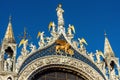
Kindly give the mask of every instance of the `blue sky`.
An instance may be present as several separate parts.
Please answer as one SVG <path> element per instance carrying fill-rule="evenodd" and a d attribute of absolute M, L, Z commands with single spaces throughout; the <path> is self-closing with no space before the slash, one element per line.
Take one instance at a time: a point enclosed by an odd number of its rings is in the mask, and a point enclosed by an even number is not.
<path fill-rule="evenodd" d="M 68 24 L 73 24 L 75 27 L 76 31 L 75 36 L 75 40 L 80 37 L 80 38 L 84 37 L 86 40 L 88 44 L 88 46 L 86 46 L 88 52 L 95 52 L 96 49 L 101 50 L 103 51 L 104 47 L 104 31 L 106 31 L 108 38 L 114 51 L 116 56 L 119 57 L 120 57 L 120 46 L 119 48 L 120 41 L 119 33 L 120 35 L 120 1 L 118 0 L 0 0 L 0 39 L 2 40 L 4 36 L 8 23 L 8 22 L 9 15 L 12 15 L 12 22 L 14 33 L 16 40 L 17 44 L 21 40 L 17 37 L 22 34 L 24 30 L 24 27 L 26 27 L 28 34 L 32 37 L 29 41 L 29 43 L 32 42 L 36 44 L 37 46 L 38 39 L 36 38 L 38 31 L 45 31 L 45 36 L 50 36 L 48 29 L 48 25 L 50 21 L 54 21 L 56 25 L 57 23 L 56 8 L 59 3 L 62 3 L 64 11 L 65 11 L 64 14 L 65 26 L 67 30 Z M 18 48 L 18 56 L 20 53 L 21 48 Z"/>

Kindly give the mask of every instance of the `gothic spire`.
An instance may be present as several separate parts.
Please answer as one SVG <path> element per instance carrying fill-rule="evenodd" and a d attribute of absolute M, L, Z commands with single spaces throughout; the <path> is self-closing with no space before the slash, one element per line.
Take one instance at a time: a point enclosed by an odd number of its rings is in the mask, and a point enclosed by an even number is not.
<path fill-rule="evenodd" d="M 105 57 L 114 57 L 114 53 L 111 46 L 107 37 L 107 34 L 105 32 L 104 36 L 105 34 L 105 38 L 104 49 L 104 53 Z"/>
<path fill-rule="evenodd" d="M 15 40 L 13 32 L 11 20 L 11 16 L 9 16 L 9 21 L 8 25 L 4 38 L 3 42 L 11 43 L 15 43 Z"/>

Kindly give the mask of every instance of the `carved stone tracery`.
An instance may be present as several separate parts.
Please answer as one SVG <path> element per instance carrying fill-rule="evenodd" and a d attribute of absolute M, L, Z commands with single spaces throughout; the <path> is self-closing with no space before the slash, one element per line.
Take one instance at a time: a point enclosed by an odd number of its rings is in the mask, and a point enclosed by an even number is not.
<path fill-rule="evenodd" d="M 27 80 L 29 78 L 32 73 L 38 69 L 48 65 L 64 65 L 61 67 L 68 66 L 70 66 L 65 68 L 71 68 L 71 69 L 76 71 L 80 73 L 81 73 L 82 70 L 82 74 L 83 74 L 87 77 L 88 77 L 89 80 L 104 80 L 100 75 L 99 73 L 98 73 L 91 67 L 85 63 L 83 63 L 83 62 L 69 57 L 61 56 L 48 56 L 46 57 L 45 57 L 38 59 L 35 60 L 26 66 L 23 71 L 21 71 L 19 75 L 20 75 L 18 79 L 19 80 L 24 80 L 22 79 Z"/>

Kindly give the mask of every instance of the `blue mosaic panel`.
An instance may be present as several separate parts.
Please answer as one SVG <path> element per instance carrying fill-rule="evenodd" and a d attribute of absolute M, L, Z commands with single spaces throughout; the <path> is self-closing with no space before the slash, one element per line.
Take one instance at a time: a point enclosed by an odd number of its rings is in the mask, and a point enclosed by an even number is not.
<path fill-rule="evenodd" d="M 19 72 L 28 64 L 32 61 L 41 57 L 52 55 L 56 55 L 55 46 L 57 45 L 55 43 L 51 45 L 46 48 L 43 49 L 33 54 L 26 59 L 23 63 L 23 64 L 20 69 Z M 94 68 L 104 79 L 105 80 L 106 80 L 103 74 L 96 65 L 87 58 L 86 57 L 82 55 L 78 52 L 72 48 L 74 51 L 74 55 L 72 57 L 82 61 L 85 63 L 86 63 L 90 66 Z M 64 36 L 62 34 L 59 38 L 59 39 L 64 40 L 65 40 Z M 65 52 L 62 54 L 67 54 Z M 58 56 L 59 56 L 59 55 L 58 54 Z"/>

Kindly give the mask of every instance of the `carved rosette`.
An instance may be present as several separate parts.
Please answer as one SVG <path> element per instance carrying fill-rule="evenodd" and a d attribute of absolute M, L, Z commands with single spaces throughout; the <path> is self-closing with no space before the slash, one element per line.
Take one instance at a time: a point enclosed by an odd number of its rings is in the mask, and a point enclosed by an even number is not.
<path fill-rule="evenodd" d="M 19 73 L 19 77 L 18 80 L 28 80 L 28 79 L 34 71 L 39 70 L 37 69 L 41 68 L 45 66 L 54 65 L 65 65 L 62 67 L 66 66 L 70 66 L 65 68 L 71 69 L 78 72 L 79 73 L 83 75 L 89 79 L 90 80 L 104 80 L 104 78 L 93 68 L 87 64 L 81 61 L 74 58 L 63 56 L 48 56 L 46 57 L 40 58 L 35 60 L 30 63 Z"/>

